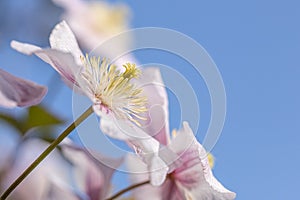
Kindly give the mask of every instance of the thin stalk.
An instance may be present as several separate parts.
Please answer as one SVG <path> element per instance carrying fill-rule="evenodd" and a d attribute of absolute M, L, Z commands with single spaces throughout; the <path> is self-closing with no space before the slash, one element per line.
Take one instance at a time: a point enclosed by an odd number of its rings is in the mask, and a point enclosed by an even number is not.
<path fill-rule="evenodd" d="M 107 200 L 112 200 L 131 190 L 139 187 L 150 183 L 150 180 L 148 180 L 146 181 L 132 185 L 120 191 L 111 197 L 106 199 Z"/>
<path fill-rule="evenodd" d="M 24 171 L 9 187 L 1 196 L 0 198 L 1 200 L 5 200 L 24 179 L 44 160 L 68 135 L 79 125 L 94 112 L 91 105 L 81 116 L 80 116 L 70 125 L 59 135 L 57 139 L 55 139 L 41 155 Z"/>

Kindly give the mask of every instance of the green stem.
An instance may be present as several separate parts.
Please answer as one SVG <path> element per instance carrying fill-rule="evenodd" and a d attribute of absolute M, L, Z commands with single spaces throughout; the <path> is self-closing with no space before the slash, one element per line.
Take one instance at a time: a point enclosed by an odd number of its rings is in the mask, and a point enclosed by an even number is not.
<path fill-rule="evenodd" d="M 136 188 L 150 183 L 150 181 L 148 180 L 146 181 L 132 185 L 120 191 L 111 197 L 106 199 L 107 200 L 112 200 L 131 190 Z"/>
<path fill-rule="evenodd" d="M 93 113 L 93 111 L 92 106 L 91 106 L 68 127 L 61 133 L 57 139 L 53 141 L 43 153 L 26 169 L 10 186 L 1 196 L 0 198 L 1 200 L 5 200 L 22 181 L 39 165 L 41 161 L 43 161 L 59 144 L 61 142 L 79 125 L 88 117 Z"/>

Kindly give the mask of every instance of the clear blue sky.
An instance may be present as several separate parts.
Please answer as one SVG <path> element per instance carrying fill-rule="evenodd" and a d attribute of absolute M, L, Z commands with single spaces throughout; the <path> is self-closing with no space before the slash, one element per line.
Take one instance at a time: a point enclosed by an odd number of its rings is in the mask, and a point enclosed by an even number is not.
<path fill-rule="evenodd" d="M 300 2 L 291 0 L 281 1 L 273 0 L 257 1 L 259 0 L 247 1 L 230 0 L 226 1 L 195 1 L 149 1 L 126 1 L 133 11 L 132 28 L 139 27 L 152 26 L 170 28 L 181 32 L 191 37 L 201 44 L 209 53 L 219 68 L 225 85 L 227 97 L 227 115 L 225 125 L 220 139 L 213 150 L 216 159 L 215 174 L 226 186 L 237 193 L 237 199 L 243 200 L 264 199 L 280 200 L 287 199 L 297 199 L 300 187 L 300 134 L 300 96 L 299 92 L 300 80 L 300 28 L 299 24 L 300 14 Z M 37 82 L 46 84 L 50 78 L 53 71 L 34 58 L 29 58 L 20 55 L 8 49 L 8 40 L 14 38 L 39 44 L 47 44 L 45 40 L 39 38 L 35 40 L 30 34 L 16 34 L 16 32 L 6 32 L 7 35 L 0 40 L 0 67 L 18 75 L 36 80 Z M 52 106 L 58 112 L 70 97 L 71 92 L 64 87 L 56 100 L 58 104 Z M 175 62 L 169 55 L 164 55 L 160 60 L 153 56 L 154 63 L 160 61 L 176 68 L 185 63 Z M 151 55 L 158 55 L 158 52 L 151 52 L 146 56 L 139 57 L 141 63 L 151 61 Z M 209 109 L 203 108 L 203 122 L 207 123 Z M 11 10 L 26 10 L 26 7 L 9 3 L 11 7 L 16 6 Z M 1 35 L 9 26 L 0 20 Z M 19 24 L 19 29 L 26 29 L 28 33 L 31 26 Z M 58 20 L 58 12 L 53 14 L 55 18 L 49 23 L 55 24 Z M 70 109 L 62 114 L 66 117 L 71 117 L 71 104 Z M 7 13 L 16 18 L 23 13 Z M 175 117 L 171 117 L 171 125 L 176 121 Z M 41 68 L 30 66 L 37 63 Z M 36 2 L 32 0 L 27 0 L 23 2 Z M 42 36 L 46 39 L 49 33 Z M 24 4 L 30 8 L 30 3 Z M 15 19 L 16 23 L 22 19 Z M 31 15 L 38 16 L 37 12 Z M 193 77 L 189 77 L 192 83 Z"/>

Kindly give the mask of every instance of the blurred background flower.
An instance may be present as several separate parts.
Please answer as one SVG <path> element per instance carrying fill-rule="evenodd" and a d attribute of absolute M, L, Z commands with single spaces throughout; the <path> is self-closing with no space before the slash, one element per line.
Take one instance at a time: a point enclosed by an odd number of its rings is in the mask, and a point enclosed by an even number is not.
<path fill-rule="evenodd" d="M 68 23 L 78 39 L 81 45 L 87 49 L 92 50 L 107 39 L 113 36 L 129 29 L 130 12 L 129 8 L 126 4 L 122 3 L 112 3 L 105 1 L 99 1 L 91 0 L 93 1 L 77 0 L 52 0 L 56 5 L 62 7 L 64 10 L 62 17 Z M 115 48 L 122 48 L 125 44 L 119 43 Z M 124 43 L 128 43 L 128 41 L 124 39 Z M 101 52 L 105 54 L 105 51 Z"/>

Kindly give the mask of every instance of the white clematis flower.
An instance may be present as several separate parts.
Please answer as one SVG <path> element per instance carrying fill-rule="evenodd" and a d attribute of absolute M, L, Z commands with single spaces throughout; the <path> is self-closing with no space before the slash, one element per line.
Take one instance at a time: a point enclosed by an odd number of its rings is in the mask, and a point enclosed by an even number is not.
<path fill-rule="evenodd" d="M 145 118 L 141 115 L 147 110 L 146 103 L 146 98 L 142 95 L 142 90 L 130 81 L 139 76 L 141 72 L 134 64 L 126 64 L 122 66 L 126 69 L 122 72 L 115 66 L 109 63 L 107 60 L 95 57 L 83 56 L 73 33 L 66 22 L 63 21 L 54 28 L 49 38 L 51 48 L 43 49 L 34 45 L 22 43 L 16 41 L 12 41 L 11 46 L 18 51 L 25 54 L 30 55 L 34 54 L 52 66 L 62 77 L 66 84 L 89 97 L 93 103 L 93 107 L 96 114 L 101 116 L 101 125 L 107 129 L 106 133 L 113 137 L 127 141 L 130 145 L 138 148 L 141 155 L 151 171 L 153 171 L 152 176 L 152 182 L 155 186 L 163 182 L 168 169 L 167 165 L 158 157 L 159 145 L 160 143 L 139 127 L 141 119 Z M 110 131 L 116 130 L 116 126 L 119 131 Z M 108 128 L 107 124 L 111 125 Z M 104 118 L 104 124 L 102 121 Z"/>

